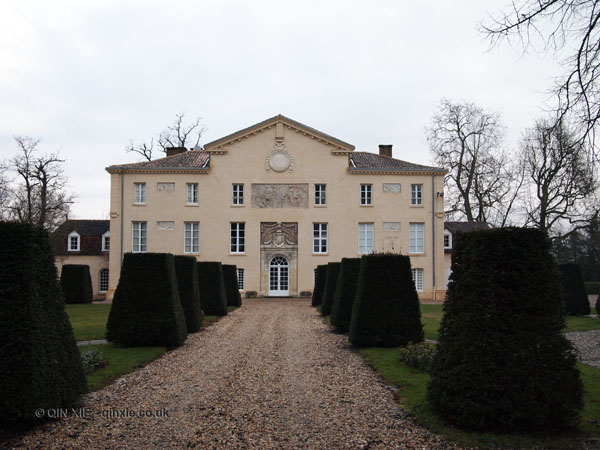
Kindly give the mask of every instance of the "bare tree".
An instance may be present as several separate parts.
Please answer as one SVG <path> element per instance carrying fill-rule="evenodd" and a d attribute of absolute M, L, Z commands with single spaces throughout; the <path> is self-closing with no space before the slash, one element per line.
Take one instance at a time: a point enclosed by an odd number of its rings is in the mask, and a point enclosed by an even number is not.
<path fill-rule="evenodd" d="M 161 152 L 166 153 L 167 148 L 174 147 L 193 148 L 197 147 L 203 134 L 207 129 L 203 126 L 199 117 L 195 119 L 187 125 L 184 123 L 185 113 L 178 113 L 176 117 L 175 121 L 159 134 L 156 142 Z M 137 145 L 131 142 L 126 149 L 127 152 L 134 152 L 139 154 L 149 161 L 152 159 L 155 148 L 154 138 L 152 138 L 149 144 L 145 142 Z"/>
<path fill-rule="evenodd" d="M 508 221 L 520 184 L 519 173 L 513 171 L 506 152 L 500 148 L 504 132 L 504 128 L 500 122 L 498 114 L 485 111 L 474 104 L 466 102 L 456 103 L 443 99 L 438 110 L 433 117 L 431 126 L 427 130 L 427 138 L 435 163 L 449 170 L 446 180 L 446 195 L 447 215 L 451 217 L 462 216 L 468 221 L 488 221 L 503 227 Z"/>
<path fill-rule="evenodd" d="M 0 220 L 7 220 L 9 217 L 9 207 L 10 195 L 9 180 L 7 176 L 8 169 L 6 165 L 0 162 Z"/>

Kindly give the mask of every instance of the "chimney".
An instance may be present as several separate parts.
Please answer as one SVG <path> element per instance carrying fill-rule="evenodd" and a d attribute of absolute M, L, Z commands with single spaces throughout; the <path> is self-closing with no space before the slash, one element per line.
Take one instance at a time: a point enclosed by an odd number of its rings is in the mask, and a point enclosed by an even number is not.
<path fill-rule="evenodd" d="M 166 153 L 167 157 L 183 153 L 187 151 L 188 150 L 184 147 L 167 147 L 166 149 Z"/>
<path fill-rule="evenodd" d="M 379 155 L 381 156 L 392 157 L 392 145 L 384 145 L 380 144 L 379 147 Z"/>

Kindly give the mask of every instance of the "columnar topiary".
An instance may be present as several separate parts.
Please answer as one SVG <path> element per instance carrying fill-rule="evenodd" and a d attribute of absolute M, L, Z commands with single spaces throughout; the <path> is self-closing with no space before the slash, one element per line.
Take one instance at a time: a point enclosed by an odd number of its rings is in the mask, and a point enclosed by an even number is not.
<path fill-rule="evenodd" d="M 222 265 L 222 269 L 223 273 L 227 302 L 228 306 L 240 307 L 242 303 L 241 296 L 239 290 L 237 274 L 237 267 L 234 265 Z"/>
<path fill-rule="evenodd" d="M 203 314 L 201 309 L 198 283 L 197 264 L 195 257 L 178 255 L 174 257 L 176 273 L 179 295 L 185 318 L 188 333 L 194 333 L 200 330 L 202 326 L 202 318 Z"/>
<path fill-rule="evenodd" d="M 64 293 L 65 303 L 69 304 L 86 303 L 91 303 L 93 300 L 93 293 L 92 284 L 89 267 L 88 265 L 64 265 L 62 268 L 60 281 L 63 292 Z"/>
<path fill-rule="evenodd" d="M 330 315 L 333 303 L 333 299 L 335 291 L 337 284 L 337 280 L 341 264 L 342 263 L 336 262 L 330 262 L 327 266 L 326 278 L 322 298 L 321 309 L 321 313 L 323 316 Z"/>
<path fill-rule="evenodd" d="M 595 306 L 596 314 L 600 315 L 600 295 L 598 295 L 596 301 Z"/>
<path fill-rule="evenodd" d="M 549 241 L 541 231 L 532 229 L 507 228 L 481 231 L 457 235 L 453 243 L 452 274 L 439 333 L 439 345 L 433 364 L 428 392 L 429 401 L 438 413 L 457 426 L 473 429 L 518 430 L 562 427 L 574 423 L 582 404 L 582 387 L 572 347 L 561 332 L 564 326 L 564 306 L 559 272 L 549 251 Z"/>
<path fill-rule="evenodd" d="M 583 279 L 582 273 L 579 265 L 574 263 L 569 264 L 561 264 L 558 267 L 562 275 L 562 283 L 564 294 L 564 298 L 566 313 L 569 315 L 590 315 L 590 306 Z"/>
<path fill-rule="evenodd" d="M 324 292 L 326 278 L 327 268 L 327 264 L 317 266 L 316 270 L 314 287 L 313 292 L 311 304 L 314 307 L 320 306 L 322 302 L 323 290 Z"/>
<path fill-rule="evenodd" d="M 173 255 L 164 253 L 126 253 L 123 260 L 119 282 L 116 289 L 107 325 L 107 340 L 112 342 L 129 346 L 162 346 L 175 347 L 183 344 L 187 336 L 187 330 L 185 318 L 179 295 Z"/>
<path fill-rule="evenodd" d="M 205 314 L 222 316 L 227 315 L 227 300 L 224 283 L 222 267 L 221 262 L 198 262 L 198 274 L 201 305 Z"/>
<path fill-rule="evenodd" d="M 349 339 L 353 346 L 373 346 L 394 347 L 405 345 L 409 342 L 417 343 L 423 340 L 423 330 L 418 296 L 412 278 L 411 264 L 409 256 L 394 254 L 372 254 L 363 256 L 360 263 L 358 286 L 353 308 L 349 332 Z"/>
<path fill-rule="evenodd" d="M 35 419 L 34 410 L 70 407 L 86 389 L 86 381 L 78 349 L 69 320 L 67 316 L 54 262 L 54 257 L 48 235 L 43 229 L 24 224 L 0 222 L 0 362 L 0 420 L 7 422 Z"/>
<path fill-rule="evenodd" d="M 357 288 L 360 264 L 360 258 L 343 258 L 338 276 L 331 312 L 330 323 L 334 326 L 345 332 L 349 330 L 351 319 L 353 306 Z"/>

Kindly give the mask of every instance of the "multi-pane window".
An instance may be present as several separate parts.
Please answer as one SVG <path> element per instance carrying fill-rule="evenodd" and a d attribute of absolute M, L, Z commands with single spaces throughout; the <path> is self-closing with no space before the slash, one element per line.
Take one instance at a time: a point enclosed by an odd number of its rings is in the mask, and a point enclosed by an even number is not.
<path fill-rule="evenodd" d="M 233 184 L 232 199 L 232 204 L 235 205 L 243 205 L 244 203 L 244 185 L 242 184 Z"/>
<path fill-rule="evenodd" d="M 146 183 L 134 183 L 134 204 L 145 204 L 146 202 Z"/>
<path fill-rule="evenodd" d="M 370 184 L 362 184 L 361 187 L 360 204 L 363 205 L 371 205 L 372 203 L 372 185 Z"/>
<path fill-rule="evenodd" d="M 444 235 L 444 248 L 447 249 L 451 249 L 452 247 L 451 239 L 451 235 L 449 232 L 445 232 Z"/>
<path fill-rule="evenodd" d="M 147 251 L 147 222 L 132 222 L 132 234 L 133 232 L 132 241 L 132 252 L 136 253 L 143 252 Z"/>
<path fill-rule="evenodd" d="M 109 269 L 105 268 L 104 268 L 100 270 L 99 277 L 99 292 L 104 293 L 108 291 L 109 283 Z"/>
<path fill-rule="evenodd" d="M 327 253 L 328 249 L 328 223 L 313 223 L 313 253 Z"/>
<path fill-rule="evenodd" d="M 80 236 L 78 233 L 74 231 L 68 235 L 68 251 L 80 251 Z"/>
<path fill-rule="evenodd" d="M 422 292 L 423 290 L 423 284 L 424 270 L 419 268 L 414 268 L 416 269 L 412 269 L 412 278 L 415 285 L 415 287 L 418 292 Z"/>
<path fill-rule="evenodd" d="M 239 290 L 244 290 L 244 269 L 240 268 L 237 268 L 237 276 L 238 286 Z"/>
<path fill-rule="evenodd" d="M 187 190 L 186 203 L 194 205 L 198 204 L 198 183 L 188 183 L 187 186 Z"/>
<path fill-rule="evenodd" d="M 359 223 L 359 243 L 358 247 L 361 254 L 369 254 L 373 252 L 373 245 L 374 227 L 374 223 Z"/>
<path fill-rule="evenodd" d="M 421 184 L 412 184 L 411 187 L 411 205 L 422 205 L 422 191 L 423 185 Z"/>
<path fill-rule="evenodd" d="M 315 184 L 315 205 L 325 205 L 326 203 L 326 185 L 324 184 Z"/>
<path fill-rule="evenodd" d="M 424 223 L 411 223 L 410 226 L 409 237 L 409 241 L 410 253 L 424 253 Z"/>
<path fill-rule="evenodd" d="M 199 253 L 199 222 L 185 222 L 184 241 L 184 253 Z"/>
<path fill-rule="evenodd" d="M 102 251 L 109 251 L 110 247 L 110 232 L 106 232 L 102 237 Z"/>
<path fill-rule="evenodd" d="M 230 253 L 245 253 L 245 223 L 241 222 L 232 222 L 230 225 Z"/>

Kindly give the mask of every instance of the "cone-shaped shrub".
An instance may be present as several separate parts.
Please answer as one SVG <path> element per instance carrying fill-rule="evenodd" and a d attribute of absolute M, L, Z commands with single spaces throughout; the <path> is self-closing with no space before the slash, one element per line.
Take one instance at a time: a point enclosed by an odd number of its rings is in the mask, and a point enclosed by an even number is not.
<path fill-rule="evenodd" d="M 221 316 L 227 315 L 227 300 L 224 283 L 222 267 L 221 262 L 198 262 L 198 271 L 200 298 L 202 308 L 205 314 Z"/>
<path fill-rule="evenodd" d="M 558 267 L 562 275 L 562 283 L 564 295 L 565 308 L 568 315 L 590 315 L 590 306 L 583 279 L 582 273 L 579 265 L 574 263 L 570 264 L 561 264 Z"/>
<path fill-rule="evenodd" d="M 35 419 L 34 411 L 39 408 L 49 409 L 70 407 L 86 389 L 86 380 L 77 346 L 69 320 L 67 316 L 54 262 L 54 257 L 48 235 L 43 229 L 24 224 L 0 222 L 0 313 L 0 421 L 8 422 Z"/>
<path fill-rule="evenodd" d="M 65 303 L 69 304 L 86 303 L 91 303 L 93 300 L 93 295 L 92 284 L 89 267 L 88 265 L 64 265 L 62 268 L 60 282 L 64 295 Z"/>
<path fill-rule="evenodd" d="M 333 299 L 335 291 L 337 284 L 337 280 L 341 264 L 342 263 L 336 262 L 330 262 L 327 266 L 326 279 L 322 297 L 321 310 L 321 314 L 324 316 L 331 314 L 331 310 L 333 303 Z"/>
<path fill-rule="evenodd" d="M 237 267 L 234 265 L 222 265 L 223 275 L 227 301 L 227 305 L 230 306 L 240 307 L 242 305 L 242 301 L 241 296 L 239 290 L 237 274 Z"/>
<path fill-rule="evenodd" d="M 520 430 L 562 427 L 574 422 L 582 405 L 582 387 L 572 347 L 561 332 L 564 325 L 564 306 L 559 272 L 549 251 L 549 241 L 541 231 L 532 229 L 506 228 L 458 234 L 453 242 L 452 273 L 440 327 L 438 348 L 433 364 L 428 392 L 429 401 L 439 414 L 455 425 L 468 429 Z"/>
<path fill-rule="evenodd" d="M 197 264 L 195 257 L 178 255 L 174 257 L 176 273 L 179 295 L 185 318 L 187 331 L 189 333 L 194 333 L 199 331 L 202 326 L 202 318 L 203 314 L 201 308 L 198 283 Z"/>
<path fill-rule="evenodd" d="M 600 295 L 598 295 L 596 301 L 595 306 L 596 314 L 600 315 Z"/>
<path fill-rule="evenodd" d="M 327 269 L 327 264 L 317 266 L 316 271 L 314 287 L 313 292 L 311 305 L 314 307 L 322 305 L 322 298 L 325 285 Z"/>
<path fill-rule="evenodd" d="M 418 296 L 413 281 L 410 260 L 409 256 L 394 254 L 373 254 L 363 256 L 360 263 L 359 278 L 356 297 L 354 303 L 349 333 L 349 339 L 353 346 L 371 346 L 394 347 L 405 345 L 409 342 L 417 343 L 423 340 L 423 330 Z"/>
<path fill-rule="evenodd" d="M 118 285 L 116 289 L 107 325 L 107 340 L 112 342 L 129 346 L 162 346 L 175 347 L 183 344 L 187 336 L 187 328 L 183 309 L 180 301 L 173 254 L 163 253 L 125 253 Z"/>
<path fill-rule="evenodd" d="M 360 258 L 343 258 L 338 276 L 331 312 L 330 323 L 337 328 L 345 332 L 349 330 L 352 313 L 352 309 L 356 295 L 360 264 Z"/>

